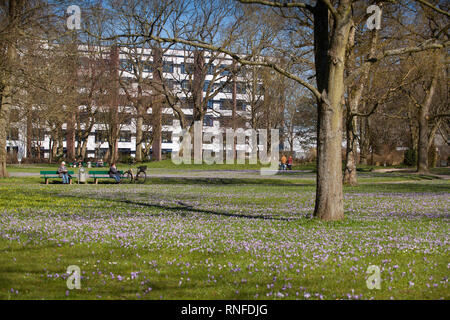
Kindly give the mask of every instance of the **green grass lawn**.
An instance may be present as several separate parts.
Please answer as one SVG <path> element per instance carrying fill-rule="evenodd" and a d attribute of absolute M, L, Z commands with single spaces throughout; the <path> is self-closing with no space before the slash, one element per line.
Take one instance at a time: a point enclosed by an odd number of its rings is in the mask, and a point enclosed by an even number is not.
<path fill-rule="evenodd" d="M 365 173 L 360 176 L 361 186 L 344 188 L 346 217 L 343 221 L 328 223 L 309 218 L 314 207 L 314 180 L 298 177 L 292 181 L 282 176 L 269 183 L 263 179 L 247 184 L 234 177 L 226 184 L 200 180 L 179 178 L 179 183 L 168 183 L 164 179 L 156 178 L 145 185 L 123 184 L 77 185 L 41 184 L 38 177 L 0 179 L 0 299 L 334 299 L 449 299 L 448 280 L 450 264 L 449 257 L 449 230 L 450 184 L 448 180 L 419 178 L 413 175 L 382 175 Z M 68 290 L 66 284 L 68 265 L 78 265 L 82 271 L 81 290 Z M 381 290 L 368 290 L 366 269 L 371 265 L 377 265 L 381 270 Z"/>

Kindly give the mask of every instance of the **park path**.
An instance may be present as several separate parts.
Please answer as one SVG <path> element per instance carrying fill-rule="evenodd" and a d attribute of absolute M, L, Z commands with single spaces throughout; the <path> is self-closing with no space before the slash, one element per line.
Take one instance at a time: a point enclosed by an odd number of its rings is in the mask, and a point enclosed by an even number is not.
<path fill-rule="evenodd" d="M 243 179 L 248 178 L 253 179 L 258 178 L 281 179 L 314 179 L 315 175 L 312 171 L 306 170 L 281 171 L 281 174 L 271 175 L 261 175 L 259 170 L 248 169 L 246 170 L 207 170 L 191 169 L 187 170 L 173 169 L 166 169 L 162 170 L 156 169 L 148 169 L 147 173 L 149 177 L 166 178 L 212 178 L 223 179 L 230 178 Z M 396 172 L 412 174 L 416 174 L 416 172 L 406 168 L 385 168 L 372 171 L 374 173 L 392 173 Z M 39 172 L 13 172 L 15 171 L 9 173 L 11 177 L 36 177 L 40 176 Z M 450 180 L 450 175 L 438 175 L 429 173 L 431 174 L 427 174 L 438 179 Z M 394 183 L 391 181 L 380 181 L 378 182 L 370 182 L 373 183 Z M 403 181 L 395 181 L 395 183 L 407 183 L 412 181 L 410 180 Z"/>

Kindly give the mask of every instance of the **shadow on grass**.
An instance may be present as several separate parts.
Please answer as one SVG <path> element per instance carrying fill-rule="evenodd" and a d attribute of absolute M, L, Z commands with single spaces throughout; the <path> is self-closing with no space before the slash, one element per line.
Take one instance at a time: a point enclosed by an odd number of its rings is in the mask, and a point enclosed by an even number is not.
<path fill-rule="evenodd" d="M 185 204 L 180 201 L 176 202 L 181 206 L 170 206 L 158 204 L 151 204 L 142 202 L 138 202 L 129 200 L 116 200 L 116 201 L 129 204 L 161 209 L 172 211 L 176 212 L 181 210 L 187 212 L 191 213 L 191 212 L 207 214 L 221 216 L 241 218 L 254 219 L 272 220 L 289 221 L 302 218 L 306 217 L 278 217 L 270 215 L 254 215 L 236 214 L 228 212 L 220 211 L 216 211 L 196 208 Z"/>
<path fill-rule="evenodd" d="M 64 197 L 73 198 L 79 198 L 97 200 L 120 203 L 124 203 L 129 205 L 140 206 L 149 208 L 160 209 L 170 211 L 180 215 L 185 216 L 189 213 L 199 213 L 203 214 L 220 216 L 240 218 L 251 219 L 270 220 L 285 221 L 289 221 L 303 219 L 310 219 L 309 216 L 285 217 L 269 215 L 255 215 L 237 214 L 229 212 L 223 211 L 218 211 L 196 208 L 193 206 L 187 205 L 180 201 L 177 201 L 178 206 L 149 203 L 144 202 L 120 199 L 119 199 L 88 197 L 85 196 L 81 197 L 73 195 L 64 195 Z"/>

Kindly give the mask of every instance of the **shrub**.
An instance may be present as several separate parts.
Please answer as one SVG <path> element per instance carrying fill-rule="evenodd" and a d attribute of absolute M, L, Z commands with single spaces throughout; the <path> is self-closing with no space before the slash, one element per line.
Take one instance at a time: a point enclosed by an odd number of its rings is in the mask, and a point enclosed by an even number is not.
<path fill-rule="evenodd" d="M 121 163 L 128 164 L 133 164 L 135 159 L 131 156 L 123 156 L 120 161 Z"/>
<path fill-rule="evenodd" d="M 409 166 L 413 166 L 417 165 L 417 153 L 415 149 L 409 149 L 405 152 L 404 159 L 404 164 L 408 165 Z"/>

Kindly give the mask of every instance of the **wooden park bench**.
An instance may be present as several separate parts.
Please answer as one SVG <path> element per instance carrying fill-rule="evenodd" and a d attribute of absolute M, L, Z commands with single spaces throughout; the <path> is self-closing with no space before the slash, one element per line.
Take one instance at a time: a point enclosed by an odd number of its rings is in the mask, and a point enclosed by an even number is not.
<path fill-rule="evenodd" d="M 59 175 L 57 171 L 40 171 L 40 175 L 45 179 L 45 184 L 48 184 L 48 180 L 51 179 L 62 179 Z M 68 171 L 69 177 L 69 183 L 72 184 L 72 179 L 73 179 L 72 175 L 74 174 L 74 171 Z"/>
<path fill-rule="evenodd" d="M 98 184 L 98 180 L 101 179 L 115 179 L 112 177 L 110 177 L 109 172 L 109 170 L 104 170 L 106 171 L 89 171 L 89 177 L 94 179 L 94 184 Z M 123 171 L 119 171 L 119 172 L 121 176 L 123 175 Z"/>

